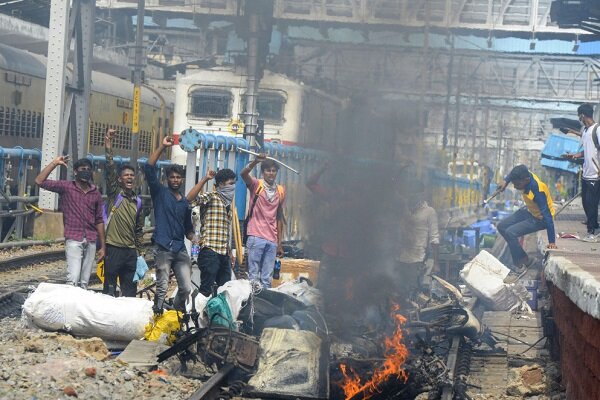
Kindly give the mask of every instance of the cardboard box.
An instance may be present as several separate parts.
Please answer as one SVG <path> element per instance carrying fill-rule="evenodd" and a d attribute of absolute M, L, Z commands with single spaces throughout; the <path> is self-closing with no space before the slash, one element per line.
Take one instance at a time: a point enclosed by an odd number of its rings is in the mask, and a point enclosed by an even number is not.
<path fill-rule="evenodd" d="M 281 262 L 280 279 L 273 279 L 272 283 L 272 287 L 276 287 L 284 282 L 293 281 L 301 277 L 309 278 L 313 283 L 313 285 L 317 285 L 320 261 L 305 259 L 282 258 Z"/>

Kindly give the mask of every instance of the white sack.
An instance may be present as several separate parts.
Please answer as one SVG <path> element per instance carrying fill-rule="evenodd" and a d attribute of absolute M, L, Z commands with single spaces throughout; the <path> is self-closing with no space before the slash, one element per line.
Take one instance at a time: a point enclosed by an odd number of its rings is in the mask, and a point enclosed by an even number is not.
<path fill-rule="evenodd" d="M 153 312 L 152 307 L 153 303 L 145 299 L 122 297 L 118 298 L 86 290 L 69 285 L 46 283 L 41 283 L 33 293 L 28 297 L 23 306 L 23 318 L 29 325 L 52 331 L 64 330 L 77 336 L 92 337 L 99 337 L 105 340 L 128 341 L 143 337 L 145 326 L 152 321 Z"/>
<path fill-rule="evenodd" d="M 216 290 L 218 294 L 225 292 L 226 298 L 234 321 L 236 320 L 243 305 L 248 299 L 252 291 L 252 285 L 250 281 L 245 279 L 230 280 Z"/>
<path fill-rule="evenodd" d="M 483 249 L 476 257 L 464 266 L 460 273 L 461 277 L 470 290 L 485 304 L 488 309 L 499 311 L 509 310 L 520 301 L 519 297 L 515 294 L 510 285 L 503 283 L 510 270 L 492 255 Z"/>

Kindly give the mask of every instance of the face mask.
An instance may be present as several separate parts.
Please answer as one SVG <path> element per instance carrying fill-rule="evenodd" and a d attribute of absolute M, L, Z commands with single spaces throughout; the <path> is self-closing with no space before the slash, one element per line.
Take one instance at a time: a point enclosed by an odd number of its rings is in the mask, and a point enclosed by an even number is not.
<path fill-rule="evenodd" d="M 76 175 L 75 175 L 78 180 L 81 180 L 86 182 L 90 181 L 92 175 L 91 171 L 87 170 L 84 170 L 76 172 Z"/>
<path fill-rule="evenodd" d="M 236 185 L 232 184 L 231 185 L 227 185 L 222 187 L 217 188 L 217 192 L 224 198 L 228 206 L 230 204 L 234 196 L 235 192 L 235 186 Z"/>

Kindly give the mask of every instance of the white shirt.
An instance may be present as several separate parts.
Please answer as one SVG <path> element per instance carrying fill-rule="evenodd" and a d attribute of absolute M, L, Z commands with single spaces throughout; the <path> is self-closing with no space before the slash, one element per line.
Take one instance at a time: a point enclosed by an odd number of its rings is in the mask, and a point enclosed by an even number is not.
<path fill-rule="evenodd" d="M 598 169 L 594 163 L 595 162 L 600 167 L 600 159 L 592 138 L 593 128 L 599 124 L 597 123 L 587 127 L 582 128 L 582 133 L 580 143 L 583 147 L 584 154 L 583 175 L 583 179 L 588 180 L 598 180 L 599 176 Z M 600 140 L 600 126 L 596 131 L 596 135 Z"/>
<path fill-rule="evenodd" d="M 399 261 L 406 263 L 416 263 L 425 261 L 427 248 L 431 244 L 439 244 L 440 240 L 437 215 L 436 211 L 424 201 L 420 208 L 414 211 L 410 218 L 410 236 L 402 239 Z"/>

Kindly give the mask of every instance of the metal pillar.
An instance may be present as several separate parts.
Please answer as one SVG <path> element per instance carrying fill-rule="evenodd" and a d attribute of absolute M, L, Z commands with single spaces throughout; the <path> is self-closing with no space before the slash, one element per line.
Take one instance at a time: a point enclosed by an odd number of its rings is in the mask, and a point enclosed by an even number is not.
<path fill-rule="evenodd" d="M 244 138 L 248 140 L 252 148 L 256 145 L 256 140 L 255 136 L 258 116 L 256 108 L 258 86 L 259 82 L 258 76 L 258 56 L 259 34 L 259 22 L 260 16 L 257 10 L 251 6 L 247 6 L 249 13 L 247 16 L 248 20 L 247 59 L 247 84 L 245 96 L 245 117 Z"/>
<path fill-rule="evenodd" d="M 142 76 L 144 64 L 144 55 L 143 38 L 144 26 L 145 4 L 145 0 L 138 0 L 136 35 L 135 54 L 133 77 L 134 88 L 133 99 L 132 128 L 131 132 L 132 148 L 132 160 L 138 160 L 139 144 L 139 121 L 141 94 L 142 85 L 143 81 Z M 134 166 L 137 172 L 137 163 L 134 161 Z"/>
<path fill-rule="evenodd" d="M 70 152 L 74 161 L 85 153 L 87 143 L 84 139 L 88 134 L 89 102 L 91 83 L 91 66 L 93 46 L 93 23 L 95 8 L 95 2 L 91 0 L 73 0 L 71 8 L 68 1 L 60 0 L 52 0 L 50 14 L 45 100 L 43 141 L 42 148 L 42 167 L 48 164 L 59 154 L 66 154 Z M 39 204 L 43 209 L 57 210 L 57 195 L 41 189 Z M 74 71 L 73 84 L 66 88 L 66 70 L 71 40 L 75 38 L 73 67 Z M 49 179 L 57 179 L 58 171 L 54 170 Z"/>

